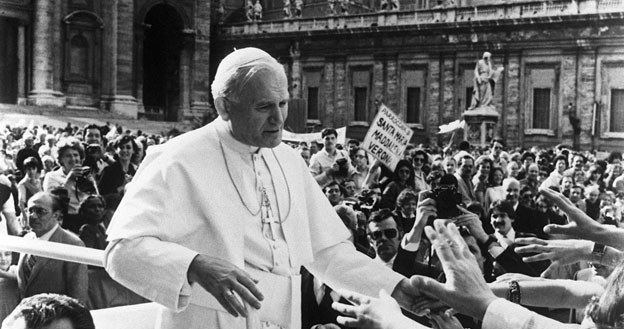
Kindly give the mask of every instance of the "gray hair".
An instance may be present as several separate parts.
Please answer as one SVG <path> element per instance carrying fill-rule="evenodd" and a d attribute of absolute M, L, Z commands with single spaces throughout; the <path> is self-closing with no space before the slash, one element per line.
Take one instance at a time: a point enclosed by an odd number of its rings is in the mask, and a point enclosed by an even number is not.
<path fill-rule="evenodd" d="M 285 74 L 284 67 L 274 58 L 263 50 L 257 48 L 250 47 L 236 50 L 225 57 L 218 66 L 211 88 L 213 99 L 221 97 L 236 101 L 238 96 L 252 77 L 259 72 L 268 69 L 277 71 Z"/>

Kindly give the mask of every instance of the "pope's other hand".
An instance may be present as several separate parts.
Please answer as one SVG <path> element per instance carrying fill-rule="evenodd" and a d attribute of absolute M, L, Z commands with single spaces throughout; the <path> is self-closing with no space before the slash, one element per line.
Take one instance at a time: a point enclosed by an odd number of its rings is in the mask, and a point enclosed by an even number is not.
<path fill-rule="evenodd" d="M 222 306 L 231 314 L 236 317 L 240 315 L 244 317 L 248 317 L 248 311 L 240 299 L 258 310 L 261 306 L 260 302 L 264 299 L 262 294 L 256 285 L 258 281 L 254 279 L 246 272 L 227 261 L 221 259 L 200 254 L 194 258 L 189 267 L 188 274 L 188 278 L 189 282 L 195 282 L 199 284 L 217 299 Z"/>

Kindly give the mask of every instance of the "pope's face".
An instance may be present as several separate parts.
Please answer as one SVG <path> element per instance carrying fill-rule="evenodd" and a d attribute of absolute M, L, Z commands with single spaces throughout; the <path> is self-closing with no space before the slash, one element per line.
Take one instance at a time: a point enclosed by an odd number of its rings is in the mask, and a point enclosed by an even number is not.
<path fill-rule="evenodd" d="M 283 125 L 288 113 L 288 106 L 289 94 L 287 86 L 287 79 L 284 73 L 271 69 L 261 69 L 246 84 L 240 96 L 238 101 L 229 101 L 229 120 L 231 121 L 232 133 L 235 139 L 245 144 L 252 146 L 273 148 L 281 143 Z"/>

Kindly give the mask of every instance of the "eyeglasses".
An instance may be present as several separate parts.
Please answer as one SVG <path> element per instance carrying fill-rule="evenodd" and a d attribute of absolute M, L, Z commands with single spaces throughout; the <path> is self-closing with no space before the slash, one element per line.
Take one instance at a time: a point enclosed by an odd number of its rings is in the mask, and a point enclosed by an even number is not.
<path fill-rule="evenodd" d="M 50 211 L 42 207 L 32 206 L 27 208 L 28 213 L 31 214 L 35 213 L 38 216 L 44 216 L 51 212 Z"/>
<path fill-rule="evenodd" d="M 383 234 L 388 239 L 392 239 L 394 238 L 398 235 L 398 231 L 395 229 L 385 229 L 387 230 L 382 230 L 369 233 L 369 235 L 373 240 L 377 240 L 381 239 Z"/>
<path fill-rule="evenodd" d="M 358 155 L 360 154 L 354 156 L 357 158 L 364 158 L 367 156 L 363 155 Z"/>
<path fill-rule="evenodd" d="M 503 218 L 503 217 L 507 217 L 509 216 L 505 213 L 494 213 L 490 216 L 495 219 L 496 219 L 500 217 Z"/>

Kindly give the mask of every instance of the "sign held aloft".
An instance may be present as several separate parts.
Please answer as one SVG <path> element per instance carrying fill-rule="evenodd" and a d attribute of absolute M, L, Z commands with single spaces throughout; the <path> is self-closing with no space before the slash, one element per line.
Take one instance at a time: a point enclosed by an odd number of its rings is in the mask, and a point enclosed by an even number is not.
<path fill-rule="evenodd" d="M 364 139 L 363 146 L 365 150 L 389 168 L 394 171 L 399 160 L 403 158 L 404 151 L 412 136 L 413 132 L 411 128 L 406 124 L 391 110 L 386 106 L 382 104 Z"/>

